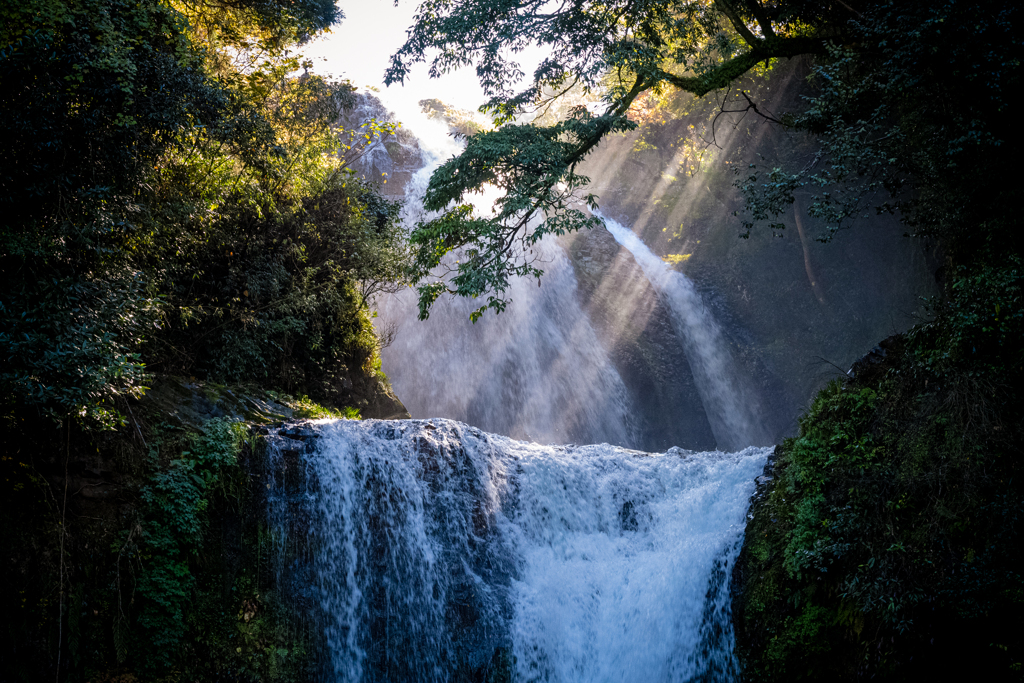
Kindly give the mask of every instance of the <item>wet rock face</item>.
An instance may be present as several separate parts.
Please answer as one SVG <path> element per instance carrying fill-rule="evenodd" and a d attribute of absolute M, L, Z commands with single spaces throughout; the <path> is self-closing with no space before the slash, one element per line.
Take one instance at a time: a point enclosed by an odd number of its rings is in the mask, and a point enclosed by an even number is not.
<path fill-rule="evenodd" d="M 635 415 L 643 423 L 638 431 L 645 436 L 638 448 L 658 452 L 675 445 L 698 451 L 715 449 L 715 441 L 683 350 L 674 332 L 667 312 L 640 268 L 629 253 L 605 230 L 593 230 L 573 236 L 567 246 L 578 282 L 578 292 L 593 324 L 608 347 L 610 358 L 620 375 L 636 408 Z"/>

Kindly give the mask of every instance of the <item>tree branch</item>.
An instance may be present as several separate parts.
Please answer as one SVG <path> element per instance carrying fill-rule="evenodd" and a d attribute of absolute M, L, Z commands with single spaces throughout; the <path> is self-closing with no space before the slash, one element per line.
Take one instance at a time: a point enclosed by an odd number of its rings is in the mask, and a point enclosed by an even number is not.
<path fill-rule="evenodd" d="M 750 47 L 755 49 L 762 41 L 755 36 L 747 26 L 731 3 L 731 0 L 715 0 L 715 5 L 730 21 L 737 32 Z"/>
<path fill-rule="evenodd" d="M 824 51 L 824 43 L 817 38 L 801 37 L 794 37 L 759 41 L 755 49 L 727 60 L 705 74 L 689 77 L 677 76 L 663 70 L 657 70 L 655 75 L 658 80 L 666 82 L 680 89 L 700 97 L 710 92 L 727 86 L 759 63 L 774 58 L 786 58 L 806 54 L 816 54 Z"/>
<path fill-rule="evenodd" d="M 781 125 L 785 125 L 783 122 L 769 115 L 762 113 L 755 102 L 748 96 L 746 92 L 740 90 L 740 94 L 747 100 L 749 106 L 746 111 L 751 109 L 758 115 L 767 120 Z"/>
<path fill-rule="evenodd" d="M 576 151 L 565 160 L 565 167 L 571 169 L 584 158 L 612 127 L 614 120 L 624 115 L 635 99 L 644 91 L 654 84 L 649 82 L 638 76 L 633 87 L 611 110 L 604 115 L 606 121 L 593 135 L 586 139 Z"/>
<path fill-rule="evenodd" d="M 746 0 L 746 4 L 754 16 L 764 35 L 768 39 L 772 39 L 776 37 L 770 20 L 758 0 Z"/>

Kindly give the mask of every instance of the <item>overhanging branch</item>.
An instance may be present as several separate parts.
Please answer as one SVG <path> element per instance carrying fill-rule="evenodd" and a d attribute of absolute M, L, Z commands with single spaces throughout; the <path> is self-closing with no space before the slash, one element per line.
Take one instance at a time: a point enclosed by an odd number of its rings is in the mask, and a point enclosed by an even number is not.
<path fill-rule="evenodd" d="M 656 79 L 670 84 L 680 89 L 700 97 L 714 90 L 726 87 L 759 63 L 775 58 L 787 58 L 807 54 L 816 54 L 824 51 L 824 44 L 820 39 L 804 37 L 795 37 L 758 41 L 757 47 L 747 52 L 727 60 L 705 74 L 687 77 L 675 75 L 660 69 L 655 74 Z"/>

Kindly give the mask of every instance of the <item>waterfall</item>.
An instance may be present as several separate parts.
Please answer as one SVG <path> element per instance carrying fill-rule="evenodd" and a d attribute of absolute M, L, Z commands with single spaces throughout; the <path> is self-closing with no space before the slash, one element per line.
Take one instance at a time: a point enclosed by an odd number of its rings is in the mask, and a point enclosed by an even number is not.
<path fill-rule="evenodd" d="M 722 450 L 735 450 L 751 445 L 764 445 L 772 442 L 756 402 L 756 395 L 736 365 L 725 337 L 711 312 L 707 308 L 690 280 L 684 275 L 676 271 L 651 251 L 635 233 L 612 219 L 596 213 L 617 242 L 630 251 L 670 312 L 674 330 L 683 343 L 699 394 L 718 446 Z"/>
<path fill-rule="evenodd" d="M 640 683 L 735 679 L 727 581 L 742 539 L 748 500 L 769 450 L 751 447 L 739 453 L 696 453 L 675 449 L 663 454 L 648 454 L 611 446 L 543 446 L 493 435 L 451 420 L 425 421 L 323 421 L 281 433 L 293 438 L 270 437 L 268 495 L 271 536 L 279 540 L 279 585 L 291 585 L 292 599 L 307 610 L 307 630 L 324 681 L 549 681 L 553 683 Z"/>
<path fill-rule="evenodd" d="M 578 299 L 575 274 L 561 247 L 552 238 L 535 245 L 534 254 L 545 273 L 540 287 L 535 280 L 517 279 L 506 294 L 513 302 L 500 316 L 490 313 L 474 324 L 469 318 L 479 301 L 442 299 L 435 304 L 427 321 L 417 321 L 416 291 L 408 290 L 377 299 L 378 327 L 391 326 L 396 332 L 393 343 L 382 351 L 383 364 L 395 390 L 414 417 L 446 417 L 461 420 L 495 433 L 549 443 L 606 442 L 627 446 L 638 444 L 627 390 Z M 410 227 L 423 218 L 422 199 L 431 173 L 443 160 L 461 151 L 443 123 L 409 111 L 401 117 L 415 132 L 426 162 L 406 186 L 405 223 Z M 475 202 L 480 213 L 488 214 L 494 195 L 484 195 Z"/>

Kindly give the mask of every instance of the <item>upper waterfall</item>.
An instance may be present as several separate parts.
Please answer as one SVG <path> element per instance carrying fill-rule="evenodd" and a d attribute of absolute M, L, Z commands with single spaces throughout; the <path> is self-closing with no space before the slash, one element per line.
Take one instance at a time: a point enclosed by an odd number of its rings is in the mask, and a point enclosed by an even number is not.
<path fill-rule="evenodd" d="M 492 432 L 548 443 L 606 443 L 652 449 L 674 445 L 732 450 L 773 441 L 758 408 L 756 393 L 734 363 L 721 330 L 685 276 L 671 271 L 627 229 L 609 221 L 609 230 L 633 257 L 599 273 L 602 302 L 594 309 L 594 259 L 577 255 L 573 241 L 549 236 L 534 246 L 531 256 L 544 272 L 542 280 L 514 278 L 505 294 L 512 302 L 502 314 L 488 314 L 474 324 L 469 318 L 479 301 L 443 298 L 434 304 L 429 320 L 419 322 L 415 291 L 407 290 L 376 297 L 377 325 L 390 343 L 380 353 L 395 390 L 414 417 L 445 417 L 465 421 Z M 404 137 L 402 158 L 417 158 L 422 166 L 399 183 L 404 193 L 404 221 L 408 229 L 429 218 L 421 204 L 433 170 L 463 149 L 444 121 L 420 111 L 402 111 Z M 488 216 L 497 188 L 474 199 L 476 213 Z M 367 154 L 365 173 L 373 178 L 387 163 Z M 394 117 L 377 100 L 373 108 L 363 107 L 358 114 Z M 629 317 L 600 310 L 601 306 L 637 312 Z M 391 154 L 379 145 L 380 155 Z"/>
<path fill-rule="evenodd" d="M 737 367 L 721 329 L 689 279 L 673 269 L 650 250 L 636 234 L 621 224 L 597 212 L 616 241 L 629 250 L 672 314 L 672 322 L 686 350 L 688 359 L 718 447 L 724 450 L 735 450 L 752 445 L 765 445 L 772 442 L 758 409 L 757 396 Z"/>
<path fill-rule="evenodd" d="M 438 301 L 427 321 L 418 321 L 415 291 L 409 290 L 378 298 L 379 323 L 396 329 L 394 342 L 381 353 L 396 392 L 414 417 L 441 416 L 465 421 L 488 431 L 544 442 L 608 442 L 624 446 L 639 444 L 626 388 L 579 301 L 573 269 L 560 245 L 548 238 L 535 246 L 538 265 L 546 272 L 540 288 L 535 280 L 516 279 L 508 294 L 514 303 L 501 315 L 488 315 L 473 324 L 469 316 L 479 303 L 464 299 Z M 425 217 L 421 203 L 432 171 L 462 147 L 450 136 L 446 125 L 421 113 L 403 112 L 417 136 L 425 164 L 406 185 L 405 221 L 410 228 Z M 486 215 L 495 196 L 483 196 L 476 201 L 477 211 Z"/>

